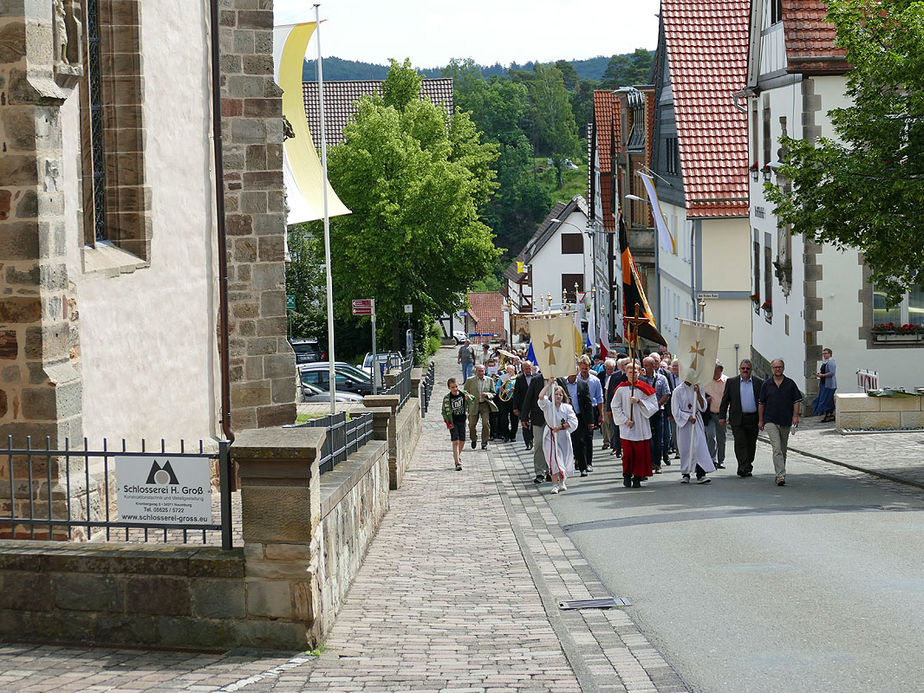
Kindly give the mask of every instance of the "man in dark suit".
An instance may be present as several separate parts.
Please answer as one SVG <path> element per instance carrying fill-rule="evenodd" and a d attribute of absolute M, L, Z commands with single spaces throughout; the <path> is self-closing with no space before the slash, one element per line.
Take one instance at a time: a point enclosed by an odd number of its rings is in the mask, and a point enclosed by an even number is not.
<path fill-rule="evenodd" d="M 574 410 L 578 420 L 578 427 L 571 435 L 572 444 L 576 466 L 582 477 L 588 475 L 588 466 L 592 464 L 593 444 L 593 432 L 597 417 L 597 411 L 593 405 L 588 384 L 575 373 L 565 378 L 559 378 L 557 382 L 568 394 L 571 406 Z"/>
<path fill-rule="evenodd" d="M 617 387 L 623 382 L 627 381 L 627 377 L 622 369 L 618 367 L 619 362 L 628 358 L 620 354 L 613 364 L 617 366 L 610 377 L 606 380 L 604 390 L 604 412 L 609 428 L 609 445 L 611 453 L 621 458 L 622 450 L 619 426 L 613 422 L 612 410 L 611 407 L 613 396 Z"/>
<path fill-rule="evenodd" d="M 734 439 L 734 448 L 738 466 L 737 475 L 743 478 L 752 476 L 753 464 L 758 436 L 758 410 L 759 394 L 764 381 L 751 375 L 752 365 L 750 360 L 744 359 L 739 366 L 739 375 L 727 380 L 724 395 L 721 402 L 718 415 L 720 424 L 725 425 L 726 421 L 731 425 Z"/>
<path fill-rule="evenodd" d="M 522 371 L 516 378 L 514 382 L 512 401 L 513 413 L 521 423 L 523 420 L 520 416 L 526 397 L 527 391 L 531 382 L 536 377 L 533 372 L 532 362 L 524 361 L 522 365 Z M 527 450 L 532 449 L 534 437 L 531 425 L 522 426 L 525 445 Z M 510 438 L 516 438 L 514 433 Z"/>
<path fill-rule="evenodd" d="M 535 474 L 534 482 L 538 484 L 544 481 L 551 481 L 547 462 L 544 454 L 542 441 L 545 424 L 544 414 L 539 404 L 539 396 L 545 384 L 541 375 L 536 367 L 532 367 L 533 374 L 521 399 L 517 400 L 516 385 L 514 398 L 517 403 L 518 417 L 524 430 L 524 439 L 528 428 L 532 431 L 532 441 L 534 469 Z"/>

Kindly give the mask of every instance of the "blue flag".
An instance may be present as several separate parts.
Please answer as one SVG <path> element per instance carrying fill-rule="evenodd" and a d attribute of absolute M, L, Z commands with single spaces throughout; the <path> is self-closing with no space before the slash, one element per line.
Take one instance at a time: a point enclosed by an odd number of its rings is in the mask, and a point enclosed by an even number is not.
<path fill-rule="evenodd" d="M 533 348 L 532 341 L 530 343 L 527 354 L 527 360 L 534 364 L 537 364 L 536 356 Z"/>

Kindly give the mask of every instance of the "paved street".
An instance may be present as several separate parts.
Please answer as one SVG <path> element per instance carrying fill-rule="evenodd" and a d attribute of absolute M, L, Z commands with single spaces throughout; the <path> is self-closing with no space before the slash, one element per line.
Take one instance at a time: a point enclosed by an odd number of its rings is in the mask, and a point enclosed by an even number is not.
<path fill-rule="evenodd" d="M 615 461 L 599 451 L 593 474 L 569 484 L 569 491 L 551 501 L 559 522 L 610 591 L 630 597 L 629 614 L 694 691 L 885 691 L 918 689 L 924 677 L 920 654 L 924 644 L 924 569 L 919 558 L 924 551 L 924 497 L 919 490 L 802 456 L 790 456 L 786 488 L 774 486 L 768 445 L 761 443 L 753 479 L 738 479 L 732 465 L 715 473 L 711 485 L 680 485 L 677 462 L 639 491 L 622 488 Z M 897 457 L 888 464 L 902 467 Z"/>

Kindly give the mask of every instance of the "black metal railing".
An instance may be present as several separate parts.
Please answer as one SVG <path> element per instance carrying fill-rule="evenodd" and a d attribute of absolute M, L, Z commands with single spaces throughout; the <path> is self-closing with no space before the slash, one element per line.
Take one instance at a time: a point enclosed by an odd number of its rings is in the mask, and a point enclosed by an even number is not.
<path fill-rule="evenodd" d="M 396 375 L 396 381 L 394 385 L 384 390 L 381 394 L 395 395 L 399 395 L 399 410 L 403 407 L 406 401 L 410 398 L 411 388 L 411 371 L 414 366 L 413 358 L 403 359 L 400 367 L 400 371 L 393 369 L 390 373 Z"/>
<path fill-rule="evenodd" d="M 218 452 L 207 451 L 202 440 L 191 453 L 181 440 L 178 452 L 169 452 L 162 439 L 158 450 L 148 451 L 143 439 L 138 450 L 129 449 L 124 438 L 118 448 L 110 449 L 107 440 L 103 440 L 102 449 L 91 450 L 85 438 L 80 448 L 74 449 L 66 438 L 63 449 L 53 449 L 47 436 L 43 447 L 34 447 L 30 435 L 24 447 L 14 447 L 11 435 L 4 448 L 0 446 L 0 457 L 5 463 L 6 479 L 0 479 L 0 532 L 5 538 L 78 540 L 116 542 L 189 543 L 200 535 L 202 544 L 215 544 L 219 535 L 222 549 L 232 549 L 232 524 L 229 441 L 218 441 Z M 211 480 L 217 462 L 218 494 L 212 493 Z"/>
<path fill-rule="evenodd" d="M 421 382 L 421 409 L 422 417 L 425 417 L 427 411 L 434 386 L 435 380 L 435 363 L 431 361 L 428 366 Z"/>
<path fill-rule="evenodd" d="M 323 443 L 319 463 L 320 473 L 332 471 L 337 464 L 346 460 L 350 454 L 360 449 L 373 435 L 373 413 L 351 414 L 342 412 L 310 420 L 298 426 L 327 428 L 327 434 Z"/>

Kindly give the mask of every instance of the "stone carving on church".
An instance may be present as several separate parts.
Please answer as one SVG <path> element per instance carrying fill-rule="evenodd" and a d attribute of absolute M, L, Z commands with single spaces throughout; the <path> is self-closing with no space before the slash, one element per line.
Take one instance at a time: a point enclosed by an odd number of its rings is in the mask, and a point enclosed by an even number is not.
<path fill-rule="evenodd" d="M 56 81 L 60 86 L 73 86 L 75 79 L 83 74 L 83 43 L 81 14 L 82 9 L 80 0 L 52 0 L 53 38 L 53 62 Z"/>

